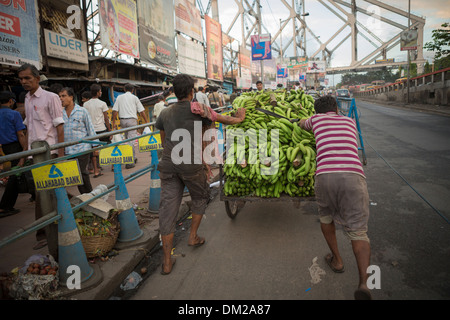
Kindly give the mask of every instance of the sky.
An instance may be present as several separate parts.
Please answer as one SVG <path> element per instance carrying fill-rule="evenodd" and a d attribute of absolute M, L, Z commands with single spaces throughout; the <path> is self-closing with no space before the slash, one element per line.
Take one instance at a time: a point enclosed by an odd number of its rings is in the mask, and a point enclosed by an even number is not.
<path fill-rule="evenodd" d="M 320 42 L 326 42 L 344 25 L 343 21 L 337 17 L 317 0 L 305 0 L 305 12 L 309 12 L 309 16 L 305 17 L 306 23 L 315 35 L 320 37 Z M 450 22 L 450 0 L 411 0 L 411 13 L 426 19 L 424 31 L 424 43 L 431 41 L 432 31 L 445 22 Z M 260 0 L 262 19 L 264 25 L 273 36 L 280 30 L 280 19 L 284 20 L 289 17 L 289 10 L 281 0 Z M 399 29 L 358 12 L 358 21 L 368 28 L 382 41 L 387 41 L 399 33 Z M 228 29 L 238 10 L 238 6 L 234 0 L 218 0 L 219 8 L 219 18 L 223 32 Z M 333 54 L 330 67 L 347 66 L 351 63 L 351 41 L 349 37 Z M 363 0 L 356 0 L 357 5 L 368 10 L 373 9 L 379 10 L 380 15 L 404 25 L 408 23 L 408 19 L 375 6 Z M 358 59 L 363 58 L 377 48 L 359 35 L 358 40 Z M 397 61 L 407 61 L 406 51 L 400 51 L 400 45 L 387 52 L 387 58 L 393 58 Z M 307 54 L 311 55 L 319 48 L 319 44 L 309 32 L 306 38 Z M 408 11 L 408 0 L 381 0 L 385 3 L 403 10 Z M 229 33 L 240 42 L 242 41 L 240 19 L 238 19 Z M 330 42 L 328 48 L 333 49 L 351 30 L 347 26 L 335 39 Z M 291 21 L 282 33 L 283 43 L 292 38 L 293 30 Z M 424 58 L 431 62 L 434 54 L 424 50 Z M 285 52 L 285 56 L 294 56 L 292 44 Z M 379 45 L 379 42 L 360 29 L 365 34 L 375 43 Z M 338 12 L 338 10 L 331 5 L 329 0 L 324 0 L 324 2 Z M 208 6 L 208 0 L 201 0 L 204 8 Z M 295 0 L 286 0 L 285 2 L 291 5 Z M 348 13 L 350 8 L 343 7 Z M 248 0 L 251 5 L 255 0 Z M 350 4 L 351 0 L 343 0 Z M 274 42 L 279 43 L 280 37 Z M 273 55 L 278 58 L 278 52 Z"/>

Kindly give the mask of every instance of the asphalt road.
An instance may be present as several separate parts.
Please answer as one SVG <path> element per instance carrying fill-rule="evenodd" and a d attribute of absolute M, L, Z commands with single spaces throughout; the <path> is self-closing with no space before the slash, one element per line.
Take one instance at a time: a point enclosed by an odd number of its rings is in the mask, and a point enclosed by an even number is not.
<path fill-rule="evenodd" d="M 346 272 L 337 275 L 328 268 L 323 258 L 329 252 L 321 232 L 314 202 L 303 202 L 299 209 L 289 202 L 268 203 L 264 202 L 247 203 L 233 221 L 226 215 L 224 205 L 217 196 L 209 206 L 199 231 L 208 240 L 203 247 L 193 248 L 187 246 L 189 219 L 178 227 L 174 252 L 177 262 L 172 273 L 167 276 L 160 275 L 161 254 L 156 254 L 150 258 L 151 263 L 158 266 L 140 285 L 133 296 L 127 299 L 153 300 L 351 300 L 358 281 L 356 265 L 350 243 L 339 229 L 337 234 L 340 247 L 346 266 Z M 371 264 L 379 267 L 381 288 L 372 290 L 373 298 L 379 300 L 450 299 L 450 118 L 407 110 L 388 108 L 365 102 L 357 102 L 367 158 L 367 164 L 364 168 L 367 178 L 370 200 L 369 236 L 371 240 L 372 255 Z"/>

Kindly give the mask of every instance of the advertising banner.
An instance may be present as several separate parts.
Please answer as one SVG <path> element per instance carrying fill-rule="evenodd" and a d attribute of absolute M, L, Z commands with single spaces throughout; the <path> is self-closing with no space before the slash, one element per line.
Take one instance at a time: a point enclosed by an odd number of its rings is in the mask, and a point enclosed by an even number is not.
<path fill-rule="evenodd" d="M 400 43 L 401 51 L 413 50 L 417 50 L 418 31 L 416 30 L 410 29 L 412 30 L 407 30 L 402 32 L 400 38 Z"/>
<path fill-rule="evenodd" d="M 202 28 L 200 11 L 196 8 L 194 0 L 175 0 L 175 16 L 176 30 L 177 30 L 203 43 L 203 35 Z"/>
<path fill-rule="evenodd" d="M 175 34 L 174 27 L 173 2 L 161 0 L 138 0 L 139 27 L 140 41 L 140 48 L 141 60 L 171 69 L 176 70 Z"/>
<path fill-rule="evenodd" d="M 0 63 L 8 65 L 17 66 L 27 63 L 34 64 L 39 70 L 41 67 L 39 58 L 40 54 L 38 36 L 38 27 L 36 15 L 36 5 L 34 0 L 24 0 L 20 1 L 0 1 Z"/>
<path fill-rule="evenodd" d="M 290 57 L 289 59 L 289 63 L 287 67 L 291 69 L 297 69 L 304 68 L 308 66 L 308 59 L 305 57 Z"/>
<path fill-rule="evenodd" d="M 277 78 L 287 78 L 288 76 L 288 67 L 287 69 L 286 65 L 277 65 Z"/>
<path fill-rule="evenodd" d="M 247 49 L 241 46 L 240 48 L 239 57 L 239 63 L 241 67 L 241 68 L 245 68 L 250 69 L 252 68 L 251 54 L 250 50 Z"/>
<path fill-rule="evenodd" d="M 181 35 L 177 35 L 178 53 L 178 57 L 179 69 L 180 73 L 188 74 L 193 76 L 205 78 L 206 76 L 205 64 L 204 53 L 204 48 L 202 44 L 190 40 Z"/>
<path fill-rule="evenodd" d="M 137 17 L 136 2 L 133 0 L 99 0 L 100 24 L 100 31 L 101 43 L 104 48 L 134 57 L 139 59 L 139 41 L 137 25 Z"/>
<path fill-rule="evenodd" d="M 309 60 L 308 65 L 307 73 L 322 73 L 326 72 L 326 65 L 325 61 L 310 61 Z"/>
<path fill-rule="evenodd" d="M 207 77 L 214 80 L 223 81 L 223 61 L 222 38 L 222 33 L 221 26 L 218 22 L 206 15 L 205 16 L 206 35 L 207 47 L 207 57 L 208 73 Z"/>
<path fill-rule="evenodd" d="M 268 60 L 272 59 L 271 44 L 271 38 L 270 34 L 266 34 L 262 35 L 253 35 L 252 34 L 251 39 L 252 61 L 259 60 L 264 60 L 268 59 Z"/>

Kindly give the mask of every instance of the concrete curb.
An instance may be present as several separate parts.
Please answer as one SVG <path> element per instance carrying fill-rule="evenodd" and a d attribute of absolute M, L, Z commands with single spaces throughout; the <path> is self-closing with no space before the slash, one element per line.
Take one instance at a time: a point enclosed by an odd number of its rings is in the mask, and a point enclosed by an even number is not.
<path fill-rule="evenodd" d="M 145 257 L 156 246 L 160 243 L 158 215 L 156 214 L 143 213 L 139 214 L 144 222 L 140 226 L 144 234 L 140 239 L 129 243 L 117 243 L 114 249 L 118 251 L 119 254 L 104 262 L 96 260 L 95 264 L 92 264 L 94 271 L 93 279 L 81 284 L 81 289 L 76 289 L 70 290 L 66 288 L 60 289 L 61 293 L 59 297 L 62 299 L 87 300 L 107 300 L 127 277 Z M 191 199 L 188 195 L 183 197 L 178 214 L 178 221 L 183 218 L 190 212 L 189 203 Z M 218 181 L 218 171 L 212 180 L 213 181 Z"/>

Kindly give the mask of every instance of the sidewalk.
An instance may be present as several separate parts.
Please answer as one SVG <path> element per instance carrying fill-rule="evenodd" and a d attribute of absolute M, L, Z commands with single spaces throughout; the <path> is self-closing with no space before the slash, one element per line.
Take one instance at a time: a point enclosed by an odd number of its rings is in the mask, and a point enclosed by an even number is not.
<path fill-rule="evenodd" d="M 63 286 L 59 287 L 61 299 L 96 300 L 104 300 L 109 298 L 114 291 L 146 256 L 152 249 L 160 243 L 159 234 L 159 225 L 157 215 L 147 212 L 149 198 L 150 172 L 126 185 L 132 203 L 137 205 L 135 212 L 141 229 L 144 233 L 142 237 L 135 241 L 128 243 L 117 243 L 113 251 L 117 252 L 117 255 L 103 259 L 97 258 L 88 260 L 95 274 L 88 280 L 81 284 L 81 290 L 69 290 Z M 25 261 L 31 256 L 37 254 L 49 254 L 47 246 L 38 250 L 32 250 L 35 243 L 35 232 L 0 249 L 0 274 L 9 272 L 17 267 L 22 267 Z M 0 238 L 1 240 L 34 221 L 34 202 L 29 202 L 30 194 L 20 194 L 14 208 L 22 210 L 18 214 L 0 219 Z M 111 170 L 111 166 L 105 166 L 102 171 L 103 175 L 94 179 L 92 173 L 90 177 L 93 188 L 100 184 L 108 185 L 114 183 L 114 174 Z M 137 155 L 138 161 L 135 168 L 126 170 L 124 165 L 122 171 L 124 177 L 150 164 L 151 159 L 150 154 L 142 153 Z M 179 213 L 179 219 L 189 213 L 188 203 L 191 198 L 187 195 L 183 197 Z M 108 202 L 115 206 L 115 192 L 110 192 Z M 75 196 L 79 194 L 77 187 L 71 187 L 66 190 Z M 3 194 L 4 187 L 0 187 L 0 198 Z M 217 176 L 219 170 L 214 168 L 213 173 Z"/>

